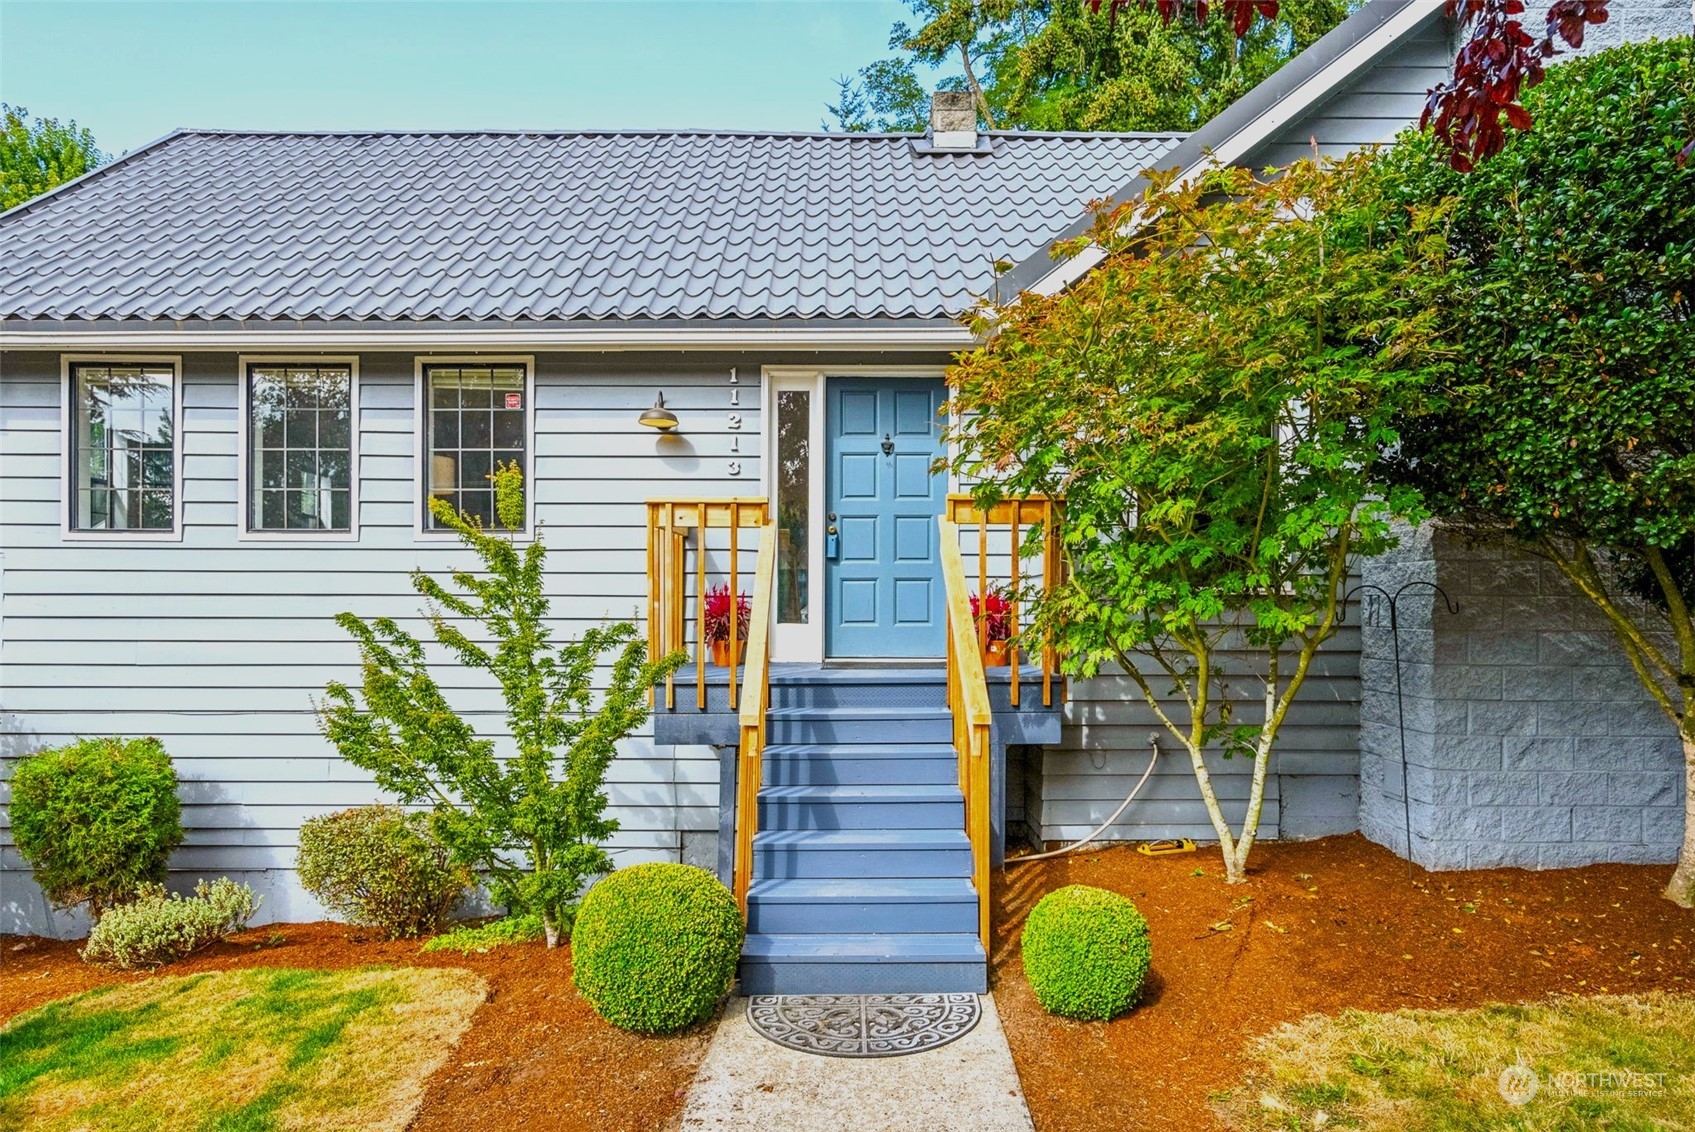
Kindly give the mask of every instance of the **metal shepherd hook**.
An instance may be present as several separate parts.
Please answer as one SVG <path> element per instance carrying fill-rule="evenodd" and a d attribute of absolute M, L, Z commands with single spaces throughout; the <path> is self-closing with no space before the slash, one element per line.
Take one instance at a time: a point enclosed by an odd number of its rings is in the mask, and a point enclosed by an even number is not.
<path fill-rule="evenodd" d="M 1406 747 L 1401 655 L 1399 641 L 1398 602 L 1407 591 L 1416 588 L 1427 588 L 1441 598 L 1450 615 L 1458 614 L 1460 608 L 1437 583 L 1422 580 L 1414 580 L 1405 583 L 1392 593 L 1374 584 L 1361 584 L 1347 591 L 1343 596 L 1341 620 L 1345 620 L 1347 604 L 1360 591 L 1373 591 L 1384 599 L 1388 605 L 1393 646 L 1402 786 L 1405 844 L 1409 879 L 1412 875 L 1413 857 L 1410 822 L 1410 786 Z"/>

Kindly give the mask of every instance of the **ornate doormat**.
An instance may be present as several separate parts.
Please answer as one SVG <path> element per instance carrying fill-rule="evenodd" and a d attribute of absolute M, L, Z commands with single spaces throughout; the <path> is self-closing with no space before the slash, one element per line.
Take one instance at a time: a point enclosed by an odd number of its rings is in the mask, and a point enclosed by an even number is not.
<path fill-rule="evenodd" d="M 969 993 L 910 994 L 750 996 L 746 1017 L 757 1032 L 776 1043 L 803 1052 L 828 1056 L 861 1058 L 895 1056 L 925 1051 L 947 1044 L 969 1032 L 980 1019 L 979 997 Z"/>

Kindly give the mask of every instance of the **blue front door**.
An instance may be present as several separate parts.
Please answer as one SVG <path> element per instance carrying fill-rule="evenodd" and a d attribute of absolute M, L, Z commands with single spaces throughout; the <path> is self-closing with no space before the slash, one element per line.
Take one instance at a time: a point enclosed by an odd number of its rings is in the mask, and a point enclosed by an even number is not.
<path fill-rule="evenodd" d="M 943 454 L 941 413 L 946 391 L 939 379 L 828 378 L 827 403 L 827 590 L 826 655 L 833 657 L 941 657 L 944 653 L 944 609 L 939 560 L 937 519 L 945 505 L 947 476 L 931 474 L 931 464 Z"/>

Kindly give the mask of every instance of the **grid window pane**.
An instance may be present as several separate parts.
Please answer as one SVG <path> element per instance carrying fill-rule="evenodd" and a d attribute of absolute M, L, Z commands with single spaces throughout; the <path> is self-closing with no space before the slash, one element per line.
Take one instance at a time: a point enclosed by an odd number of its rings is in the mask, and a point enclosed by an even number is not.
<path fill-rule="evenodd" d="M 73 367 L 74 431 L 72 450 L 73 528 L 79 530 L 170 530 L 174 526 L 175 456 L 174 367 L 154 364 L 80 364 Z"/>
<path fill-rule="evenodd" d="M 249 529 L 264 531 L 346 531 L 351 529 L 352 417 L 352 375 L 348 365 L 253 365 L 249 367 Z"/>
<path fill-rule="evenodd" d="M 496 464 L 515 463 L 527 474 L 527 438 L 526 371 L 522 365 L 445 365 L 425 367 L 430 420 L 425 427 L 430 446 L 426 471 L 430 497 L 443 499 L 456 509 L 480 520 L 486 528 L 496 527 L 491 476 Z M 426 529 L 443 529 L 430 512 L 425 500 Z"/>

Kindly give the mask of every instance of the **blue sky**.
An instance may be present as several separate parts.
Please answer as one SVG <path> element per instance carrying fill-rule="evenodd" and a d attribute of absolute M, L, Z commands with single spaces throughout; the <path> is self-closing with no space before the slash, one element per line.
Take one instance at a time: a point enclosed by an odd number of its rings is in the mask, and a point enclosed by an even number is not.
<path fill-rule="evenodd" d="M 890 23 L 909 14 L 904 4 L 874 0 L 725 0 L 586 2 L 252 2 L 225 0 L 182 3 L 0 2 L 0 99 L 42 116 L 73 118 L 93 131 L 102 148 L 116 155 L 183 125 L 276 129 L 407 128 L 674 127 L 816 129 L 836 91 L 832 78 L 886 54 Z"/>

